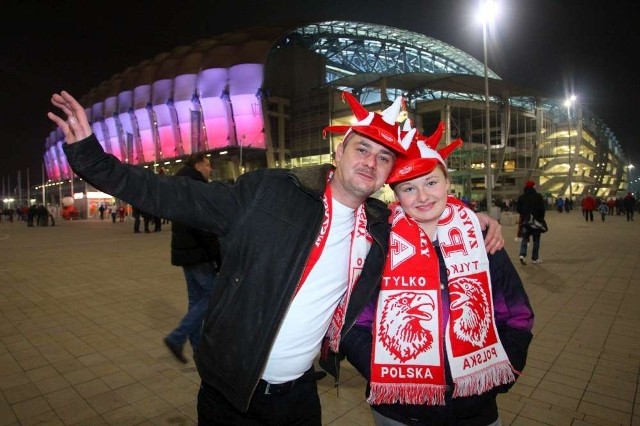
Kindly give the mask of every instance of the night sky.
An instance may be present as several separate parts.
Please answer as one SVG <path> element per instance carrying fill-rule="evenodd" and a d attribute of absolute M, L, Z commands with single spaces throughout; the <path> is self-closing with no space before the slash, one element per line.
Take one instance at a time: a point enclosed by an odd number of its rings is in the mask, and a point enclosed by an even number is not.
<path fill-rule="evenodd" d="M 230 0 L 165 2 L 155 1 L 54 1 L 4 0 L 2 4 L 0 52 L 0 124 L 1 138 L 0 176 L 15 187 L 18 170 L 25 186 L 28 169 L 32 185 L 42 180 L 41 169 L 45 138 L 55 128 L 45 115 L 52 108 L 49 101 L 51 93 L 66 89 L 78 98 L 115 74 L 173 48 L 236 29 L 293 21 L 350 20 L 388 25 L 420 33 L 446 42 L 482 60 L 482 27 L 474 20 L 479 0 L 327 0 L 314 2 L 307 0 Z M 505 80 L 541 91 L 551 97 L 564 98 L 571 92 L 576 93 L 579 102 L 591 109 L 612 129 L 632 163 L 640 163 L 640 130 L 636 110 L 640 95 L 640 80 L 635 66 L 640 38 L 640 5 L 630 0 L 603 1 L 559 0 L 500 0 L 501 12 L 490 35 L 489 67 Z"/>

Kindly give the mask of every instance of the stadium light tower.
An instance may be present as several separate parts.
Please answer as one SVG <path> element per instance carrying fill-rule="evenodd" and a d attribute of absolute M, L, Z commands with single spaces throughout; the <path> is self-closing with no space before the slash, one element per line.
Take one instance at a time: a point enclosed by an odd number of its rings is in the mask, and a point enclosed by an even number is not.
<path fill-rule="evenodd" d="M 478 13 L 478 20 L 482 23 L 483 37 L 484 71 L 485 101 L 485 133 L 486 155 L 486 189 L 487 211 L 490 215 L 492 206 L 492 185 L 491 156 L 490 125 L 490 112 L 488 66 L 488 49 L 487 45 L 488 27 L 492 22 L 498 11 L 498 7 L 496 2 L 492 0 L 480 0 L 480 7 Z"/>

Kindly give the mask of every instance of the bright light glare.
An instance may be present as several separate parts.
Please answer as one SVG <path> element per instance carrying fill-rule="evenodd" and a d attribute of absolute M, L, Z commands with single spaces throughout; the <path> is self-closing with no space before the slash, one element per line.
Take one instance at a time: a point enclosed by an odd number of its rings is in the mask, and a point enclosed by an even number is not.
<path fill-rule="evenodd" d="M 572 95 L 564 101 L 564 105 L 565 107 L 569 107 L 575 102 L 577 98 L 576 95 Z"/>
<path fill-rule="evenodd" d="M 486 24 L 492 22 L 495 17 L 499 14 L 499 10 L 498 3 L 493 0 L 480 0 L 480 7 L 478 11 L 477 18 L 478 22 L 482 24 Z"/>

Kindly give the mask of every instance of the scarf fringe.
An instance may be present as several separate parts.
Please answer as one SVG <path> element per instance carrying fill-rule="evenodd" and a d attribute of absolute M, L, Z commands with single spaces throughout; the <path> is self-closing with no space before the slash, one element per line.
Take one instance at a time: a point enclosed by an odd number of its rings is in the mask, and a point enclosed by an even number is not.
<path fill-rule="evenodd" d="M 495 365 L 469 375 L 462 376 L 454 380 L 455 386 L 453 397 L 465 397 L 473 395 L 478 395 L 486 392 L 497 386 L 510 383 L 515 381 L 515 377 L 513 373 L 513 369 L 508 361 L 504 361 Z"/>
<path fill-rule="evenodd" d="M 445 385 L 407 384 L 371 383 L 371 390 L 369 398 L 367 400 L 371 405 L 388 404 L 392 404 L 396 403 L 418 405 L 426 404 L 429 405 L 445 405 L 444 397 L 446 389 Z"/>

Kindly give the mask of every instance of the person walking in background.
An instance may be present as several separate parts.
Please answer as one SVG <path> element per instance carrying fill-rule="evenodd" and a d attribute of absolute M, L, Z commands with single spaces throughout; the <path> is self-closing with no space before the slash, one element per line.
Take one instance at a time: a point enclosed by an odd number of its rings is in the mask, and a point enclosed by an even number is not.
<path fill-rule="evenodd" d="M 564 206 L 564 199 L 560 196 L 559 195 L 556 199 L 556 207 L 558 212 L 561 213 L 563 212 Z"/>
<path fill-rule="evenodd" d="M 117 212 L 117 208 L 115 204 L 113 205 L 111 205 L 109 211 L 110 209 L 110 215 L 112 219 L 112 223 L 116 223 Z"/>
<path fill-rule="evenodd" d="M 532 218 L 539 221 L 544 220 L 545 214 L 545 205 L 544 200 L 541 195 L 535 189 L 535 181 L 526 181 L 524 191 L 518 198 L 518 211 L 522 225 L 522 237 L 519 254 L 519 260 L 522 265 L 526 265 L 529 237 L 533 239 L 532 258 L 532 263 L 537 264 L 543 262 L 539 257 L 541 230 L 530 228 L 527 224 Z"/>
<path fill-rule="evenodd" d="M 162 229 L 162 219 L 158 216 L 153 215 L 152 218 L 154 226 L 154 231 L 152 232 L 160 232 Z"/>
<path fill-rule="evenodd" d="M 587 221 L 593 222 L 593 212 L 596 208 L 596 201 L 589 191 L 586 196 L 582 200 L 581 205 L 586 222 Z"/>
<path fill-rule="evenodd" d="M 104 213 L 106 209 L 106 206 L 103 204 L 105 203 L 101 203 L 98 209 L 99 213 L 99 216 L 100 220 L 104 220 Z"/>
<path fill-rule="evenodd" d="M 615 210 L 615 205 L 616 203 L 614 198 L 610 197 L 607 201 L 608 210 L 608 214 L 611 215 L 613 215 Z"/>
<path fill-rule="evenodd" d="M 604 200 L 602 200 L 599 205 L 598 208 L 599 213 L 600 211 L 602 223 L 603 222 L 605 222 L 605 219 L 606 217 L 609 213 L 609 208 L 607 202 Z"/>
<path fill-rule="evenodd" d="M 164 343 L 177 360 L 183 363 L 189 362 L 182 352 L 186 341 L 190 342 L 193 352 L 196 353 L 200 340 L 203 319 L 216 278 L 218 268 L 221 263 L 220 246 L 217 236 L 212 233 L 192 228 L 174 221 L 171 231 L 171 264 L 182 267 L 187 286 L 188 310 L 176 328 L 164 338 Z M 211 174 L 211 167 L 209 158 L 203 153 L 196 153 L 188 156 L 184 162 L 184 166 L 175 174 L 207 183 Z"/>
<path fill-rule="evenodd" d="M 633 221 L 635 206 L 636 208 L 636 200 L 632 193 L 630 192 L 629 191 L 623 199 L 623 207 L 625 211 L 627 221 Z"/>
<path fill-rule="evenodd" d="M 382 200 L 370 198 L 385 183 L 397 155 L 405 153 L 398 137 L 397 119 L 403 101 L 400 97 L 382 113 L 368 112 L 352 95 L 343 92 L 357 119 L 353 125 L 328 126 L 324 132 L 347 133 L 335 151 L 335 164 L 291 169 L 258 169 L 241 175 L 235 183 L 213 182 L 208 184 L 189 178 L 156 174 L 152 171 L 121 162 L 115 157 L 104 152 L 88 121 L 85 110 L 68 92 L 52 95 L 52 104 L 61 110 L 65 119 L 49 112 L 48 117 L 60 128 L 65 138 L 63 149 L 72 169 L 98 189 L 158 216 L 218 235 L 224 257 L 208 308 L 195 361 L 201 381 L 197 404 L 198 424 L 263 424 L 320 426 L 322 422 L 320 402 L 313 365 L 325 335 L 336 350 L 343 332 L 350 328 L 377 288 L 388 249 L 389 211 Z M 489 222 L 486 246 L 490 252 L 502 247 L 503 243 L 498 222 L 484 215 L 484 226 Z"/>
<path fill-rule="evenodd" d="M 564 209 L 566 213 L 569 213 L 572 208 L 572 202 L 569 197 L 565 197 L 564 202 Z"/>
<path fill-rule="evenodd" d="M 141 210 L 134 206 L 133 205 L 132 215 L 134 219 L 134 223 L 133 227 L 134 229 L 134 233 L 140 233 L 140 226 L 141 222 L 142 212 Z"/>
<path fill-rule="evenodd" d="M 473 212 L 447 193 L 450 185 L 445 158 L 462 142 L 458 139 L 439 151 L 435 151 L 440 135 L 435 138 L 418 135 L 405 157 L 398 158 L 388 181 L 399 203 L 392 207 L 393 220 L 391 246 L 387 257 L 380 290 L 342 341 L 340 351 L 367 381 L 367 395 L 376 425 L 500 425 L 496 398 L 499 392 L 506 392 L 524 369 L 532 333 L 534 314 L 520 278 L 505 249 L 487 256 L 480 237 L 481 231 Z M 392 374 L 388 371 L 407 371 L 429 371 L 424 375 Z M 320 362 L 335 374 L 333 356 Z M 468 365 L 468 359 L 484 358 L 482 363 Z M 424 284 L 410 286 L 409 280 Z M 459 268 L 461 264 L 470 265 L 469 269 Z"/>
<path fill-rule="evenodd" d="M 150 233 L 150 223 L 153 219 L 153 215 L 144 211 L 141 211 L 142 222 L 143 224 L 144 233 Z"/>
<path fill-rule="evenodd" d="M 121 205 L 122 206 L 118 207 L 118 214 L 119 222 L 123 223 L 126 215 L 126 212 L 125 207 Z"/>
<path fill-rule="evenodd" d="M 32 227 L 34 226 L 34 222 L 37 216 L 37 204 L 33 204 L 29 206 L 27 214 L 27 225 L 28 227 Z"/>

